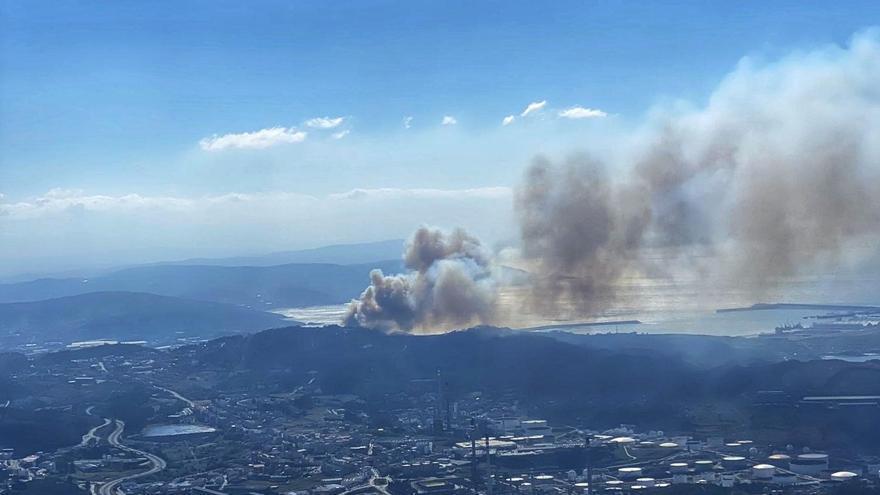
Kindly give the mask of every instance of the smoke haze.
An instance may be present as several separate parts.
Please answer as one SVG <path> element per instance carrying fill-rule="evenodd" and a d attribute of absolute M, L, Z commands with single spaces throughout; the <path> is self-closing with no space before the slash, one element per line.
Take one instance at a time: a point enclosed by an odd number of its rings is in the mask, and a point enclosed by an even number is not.
<path fill-rule="evenodd" d="M 531 303 L 539 309 L 566 304 L 578 314 L 589 314 L 612 303 L 622 277 L 655 273 L 672 264 L 685 265 L 695 252 L 713 253 L 709 266 L 693 261 L 689 268 L 717 282 L 750 288 L 757 294 L 819 264 L 837 266 L 842 253 L 850 244 L 875 238 L 880 219 L 877 189 L 880 167 L 880 47 L 874 34 L 855 38 L 850 47 L 794 56 L 773 66 L 757 68 L 747 59 L 713 93 L 707 106 L 700 110 L 656 112 L 654 121 L 633 146 L 628 163 L 606 164 L 585 156 L 576 156 L 556 165 L 540 157 L 529 167 L 516 197 L 524 259 L 530 260 L 535 281 L 531 289 Z M 625 171 L 617 182 L 608 177 L 608 169 Z M 646 259 L 645 252 L 650 249 L 663 256 Z"/>
<path fill-rule="evenodd" d="M 603 160 L 587 154 L 575 154 L 560 162 L 537 156 L 527 169 L 513 199 L 520 230 L 519 256 L 530 274 L 528 286 L 511 302 L 525 312 L 572 317 L 592 316 L 612 308 L 619 297 L 619 287 L 633 277 L 683 277 L 705 286 L 728 286 L 750 291 L 756 299 L 795 276 L 820 269 L 838 269 L 852 247 L 860 246 L 876 257 L 880 211 L 877 188 L 880 171 L 880 48 L 877 31 L 855 37 L 849 46 L 793 55 L 777 63 L 760 65 L 746 58 L 716 89 L 701 109 L 678 104 L 655 110 L 640 131 L 634 132 L 616 158 Z M 351 306 L 346 322 L 367 326 L 407 330 L 452 323 L 491 322 L 496 315 L 490 264 L 478 241 L 460 230 L 448 235 L 421 228 L 407 247 L 405 259 L 411 274 L 389 277 L 374 272 L 371 285 Z"/>

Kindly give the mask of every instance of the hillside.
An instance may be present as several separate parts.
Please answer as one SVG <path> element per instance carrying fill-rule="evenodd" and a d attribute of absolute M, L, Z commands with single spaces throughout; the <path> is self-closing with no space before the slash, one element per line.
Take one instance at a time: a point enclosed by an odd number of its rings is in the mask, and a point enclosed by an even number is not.
<path fill-rule="evenodd" d="M 193 258 L 184 260 L 154 263 L 149 265 L 198 265 L 221 266 L 272 266 L 286 264 L 298 263 L 356 264 L 366 264 L 375 260 L 396 259 L 400 257 L 405 242 L 402 238 L 382 241 L 362 243 L 329 245 L 310 249 L 285 251 L 249 256 L 242 256 L 219 258 Z"/>
<path fill-rule="evenodd" d="M 369 271 L 377 267 L 390 274 L 402 269 L 402 263 L 396 260 L 352 265 L 342 265 L 322 263 L 299 263 L 264 267 L 253 266 L 165 265 L 133 267 L 89 279 L 43 279 L 27 282 L 0 285 L 0 303 L 35 301 L 95 292 L 138 292 L 239 305 L 260 310 L 285 307 L 297 307 L 343 303 L 359 295 L 369 281 Z"/>
<path fill-rule="evenodd" d="M 132 340 L 146 340 L 152 343 L 168 342 L 182 336 L 212 337 L 225 334 L 261 330 L 291 323 L 278 315 L 223 304 L 139 293 L 123 292 L 99 292 L 34 302 L 0 304 L 0 333 L 4 343 L 43 342 L 54 340 L 64 342 L 97 339 Z"/>

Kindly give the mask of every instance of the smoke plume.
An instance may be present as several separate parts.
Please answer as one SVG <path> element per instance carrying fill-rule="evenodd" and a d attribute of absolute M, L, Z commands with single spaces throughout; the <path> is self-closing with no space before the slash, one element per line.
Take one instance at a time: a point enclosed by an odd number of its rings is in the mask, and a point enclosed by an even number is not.
<path fill-rule="evenodd" d="M 726 286 L 748 291 L 757 298 L 801 274 L 837 268 L 854 245 L 867 246 L 876 257 L 880 217 L 880 38 L 877 31 L 856 36 L 846 48 L 835 47 L 794 55 L 773 64 L 758 64 L 745 58 L 699 108 L 678 104 L 652 111 L 647 123 L 622 142 L 629 143 L 606 161 L 584 153 L 556 163 L 540 156 L 533 161 L 516 193 L 514 207 L 519 219 L 521 261 L 531 274 L 523 296 L 503 299 L 518 307 L 504 314 L 538 313 L 556 316 L 592 316 L 614 307 L 621 297 L 620 287 L 633 280 L 668 277 L 673 282 L 685 279 L 699 288 Z M 407 246 L 405 259 L 409 274 L 389 276 L 373 271 L 371 286 L 350 306 L 346 324 L 405 330 L 491 321 L 495 315 L 496 295 L 488 258 L 478 240 L 459 230 L 447 235 L 435 230 L 420 229 Z"/>
<path fill-rule="evenodd" d="M 792 57 L 774 65 L 758 67 L 746 60 L 722 82 L 703 109 L 660 111 L 627 154 L 627 163 L 604 163 L 586 156 L 575 156 L 558 165 L 539 157 L 529 168 L 516 197 L 524 257 L 531 262 L 534 279 L 530 301 L 540 309 L 565 305 L 583 315 L 605 308 L 614 301 L 616 287 L 627 277 L 662 270 L 665 265 L 686 262 L 693 252 L 712 252 L 711 266 L 692 265 L 730 284 L 759 291 L 823 263 L 834 266 L 847 246 L 877 234 L 880 221 L 878 194 L 880 163 L 880 44 L 875 33 L 856 37 L 847 49 L 834 48 Z"/>
<path fill-rule="evenodd" d="M 385 276 L 379 269 L 371 272 L 371 282 L 358 299 L 351 302 L 344 318 L 344 325 L 383 329 L 391 331 L 430 330 L 447 325 L 466 325 L 489 322 L 493 316 L 495 304 L 495 288 L 491 276 L 490 259 L 479 240 L 459 228 L 447 234 L 440 230 L 423 227 L 416 231 L 406 245 L 403 259 L 407 272 L 403 274 Z"/>

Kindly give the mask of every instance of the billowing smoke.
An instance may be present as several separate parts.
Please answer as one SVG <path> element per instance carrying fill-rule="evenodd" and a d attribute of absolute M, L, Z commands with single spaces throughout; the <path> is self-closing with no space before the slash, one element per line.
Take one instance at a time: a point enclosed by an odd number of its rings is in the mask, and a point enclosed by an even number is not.
<path fill-rule="evenodd" d="M 529 167 L 516 198 L 524 257 L 531 262 L 534 279 L 530 301 L 540 307 L 565 305 L 584 315 L 612 305 L 622 280 L 686 262 L 695 252 L 712 253 L 710 267 L 693 262 L 692 269 L 706 270 L 723 282 L 760 291 L 801 272 L 825 264 L 835 266 L 848 246 L 876 236 L 880 222 L 880 43 L 875 33 L 856 37 L 847 49 L 836 48 L 795 56 L 771 66 L 757 67 L 746 60 L 719 86 L 703 109 L 656 111 L 651 124 L 639 136 L 623 163 L 604 163 L 586 156 L 576 156 L 556 165 L 540 157 Z"/>
<path fill-rule="evenodd" d="M 405 247 L 404 260 L 407 273 L 386 276 L 379 270 L 371 271 L 371 282 L 358 299 L 350 302 L 344 321 L 344 325 L 377 328 L 392 331 L 430 330 L 452 326 L 463 326 L 491 321 L 495 308 L 495 288 L 491 273 L 490 258 L 478 239 L 459 229 L 446 233 L 440 230 L 423 227 L 416 231 Z"/>
<path fill-rule="evenodd" d="M 743 60 L 699 109 L 678 104 L 652 112 L 648 122 L 605 160 L 581 153 L 559 163 L 540 156 L 530 165 L 514 199 L 519 222 L 521 260 L 531 275 L 523 297 L 506 297 L 505 315 L 536 312 L 557 317 L 592 316 L 618 304 L 622 287 L 634 280 L 665 278 L 710 287 L 727 285 L 761 298 L 767 290 L 786 284 L 796 275 L 837 267 L 855 244 L 876 254 L 880 231 L 880 40 L 874 32 L 855 37 L 850 45 L 796 55 L 767 66 Z M 459 230 L 447 236 L 436 230 L 420 229 L 407 246 L 406 265 L 412 272 L 390 277 L 374 271 L 371 285 L 351 307 L 345 322 L 362 326 L 404 330 L 492 321 L 496 302 L 488 257 L 476 239 Z"/>

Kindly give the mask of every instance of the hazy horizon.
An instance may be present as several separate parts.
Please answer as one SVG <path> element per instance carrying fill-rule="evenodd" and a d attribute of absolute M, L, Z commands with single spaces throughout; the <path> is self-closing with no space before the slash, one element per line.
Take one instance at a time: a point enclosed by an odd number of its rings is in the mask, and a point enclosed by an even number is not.
<path fill-rule="evenodd" d="M 608 162 L 611 176 L 625 175 L 632 150 L 668 116 L 704 111 L 732 82 L 752 74 L 771 74 L 819 58 L 849 57 L 854 39 L 875 44 L 877 36 L 862 16 L 817 6 L 793 19 L 784 4 L 715 19 L 716 5 L 645 6 L 649 12 L 629 16 L 603 1 L 584 9 L 563 1 L 537 16 L 537 6 L 507 5 L 498 24 L 475 14 L 491 7 L 463 4 L 418 8 L 379 2 L 352 9 L 365 15 L 344 15 L 345 8 L 325 9 L 270 2 L 247 12 L 225 3 L 215 8 L 112 5 L 94 19 L 65 2 L 31 8 L 11 2 L 4 9 L 0 51 L 7 75 L 0 84 L 0 147 L 0 273 L 36 273 L 200 257 L 232 256 L 406 237 L 421 225 L 468 229 L 494 250 L 520 247 L 513 197 L 535 155 L 558 160 L 584 151 Z M 324 30 L 337 34 L 331 43 L 315 43 L 312 34 Z M 478 55 L 468 48 L 478 40 L 486 55 Z M 227 26 L 228 33 L 200 20 L 208 19 Z M 157 22 L 167 26 L 157 38 L 151 35 Z M 368 21 L 373 29 L 345 34 Z M 430 23 L 442 9 L 448 22 Z M 661 34 L 662 45 L 645 42 Z"/>

